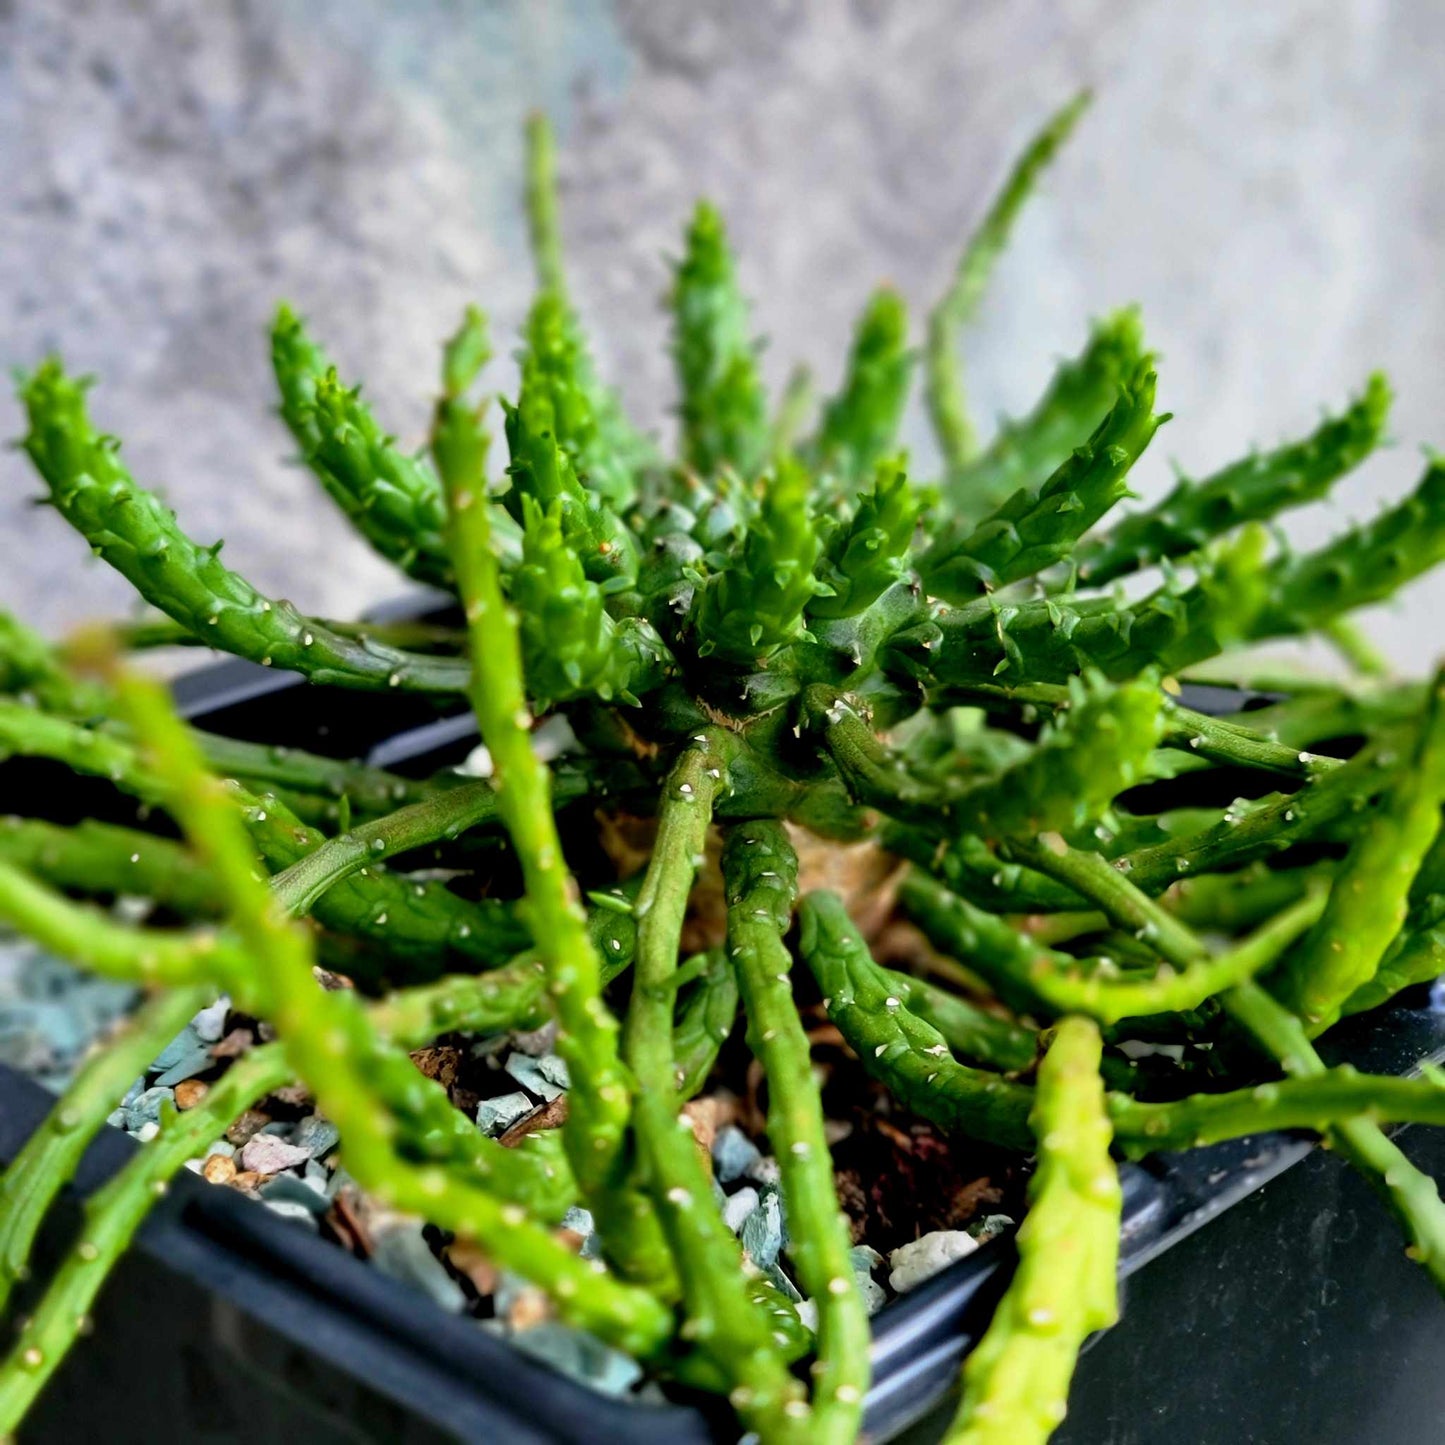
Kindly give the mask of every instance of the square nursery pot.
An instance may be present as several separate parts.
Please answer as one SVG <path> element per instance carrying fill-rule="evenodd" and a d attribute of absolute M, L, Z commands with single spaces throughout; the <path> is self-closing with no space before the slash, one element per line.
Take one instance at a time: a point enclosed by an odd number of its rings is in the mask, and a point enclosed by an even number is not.
<path fill-rule="evenodd" d="M 513 1441 L 683 1445 L 733 1438 L 737 1431 L 714 1403 L 647 1405 L 600 1396 L 273 1212 L 183 1170 L 100 1297 L 93 1336 L 78 1346 L 28 1420 L 22 1442 L 234 1442 Z M 1445 1311 L 1426 1274 L 1406 1259 L 1400 1235 L 1379 1200 L 1334 1156 L 1301 1136 L 1272 1134 L 1125 1167 L 1121 1322 L 1086 1349 L 1058 1441 L 1073 1445 L 1187 1445 L 1210 1442 L 1412 1445 L 1441 1438 L 1445 1409 Z M 464 756 L 475 736 L 469 716 L 441 716 L 423 700 L 301 687 L 297 678 L 232 660 L 181 678 L 174 689 L 185 714 L 211 730 L 424 772 Z M 961 1361 L 985 1328 L 1012 1267 L 1011 1242 L 997 1238 L 875 1315 L 869 1439 L 931 1442 L 948 1423 Z M 1422 990 L 1330 1037 L 1333 1055 L 1365 1069 L 1396 1073 L 1445 1056 L 1445 1013 Z M 74 780 L 11 764 L 0 775 L 6 809 L 43 796 L 49 816 L 84 816 L 94 806 Z M 25 1075 L 0 1067 L 0 1159 L 8 1161 L 48 1109 L 49 1096 Z M 133 1141 L 107 1129 L 88 1153 L 76 1190 L 88 1193 L 126 1159 Z M 1405 1147 L 1431 1173 L 1445 1173 L 1445 1131 L 1410 1129 Z M 1188 702 L 1205 710 L 1234 710 L 1239 694 L 1198 688 Z"/>

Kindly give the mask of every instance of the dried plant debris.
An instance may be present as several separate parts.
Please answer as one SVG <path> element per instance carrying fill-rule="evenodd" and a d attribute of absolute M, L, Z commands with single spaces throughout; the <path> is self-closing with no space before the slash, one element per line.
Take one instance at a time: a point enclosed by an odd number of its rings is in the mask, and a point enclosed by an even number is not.
<path fill-rule="evenodd" d="M 1017 1228 L 1018 1272 L 967 1368 L 954 1442 L 1042 1442 L 1062 1418 L 1078 1346 L 1117 1313 L 1118 1161 L 1281 1128 L 1314 1130 L 1386 1197 L 1420 1266 L 1445 1286 L 1445 1204 L 1383 1129 L 1445 1122 L 1441 1076 L 1375 1077 L 1325 1066 L 1312 1039 L 1445 967 L 1445 696 L 1441 682 L 1393 679 L 1350 619 L 1445 559 L 1445 464 L 1433 457 L 1403 500 L 1312 552 L 1292 552 L 1266 523 L 1341 486 L 1383 440 L 1391 395 L 1378 375 L 1309 433 L 1177 485 L 1159 505 L 1122 509 L 1165 415 L 1137 311 L 1102 318 L 1027 413 L 982 441 L 968 416 L 960 341 L 1020 207 L 1084 111 L 1080 97 L 1043 128 L 981 220 L 918 348 L 896 292 L 867 299 L 836 391 L 812 417 L 799 390 L 773 404 L 721 215 L 704 203 L 690 220 L 668 298 L 679 388 L 676 450 L 638 432 L 599 373 L 562 267 L 550 132 L 531 125 L 528 201 L 540 283 L 521 335 L 518 387 L 491 409 L 478 387 L 492 344 L 475 308 L 446 346 L 427 446 L 403 445 L 289 308 L 272 332 L 282 416 L 304 463 L 346 518 L 401 573 L 452 595 L 452 611 L 420 622 L 346 624 L 261 594 L 128 468 L 85 382 L 52 358 L 19 380 L 28 454 L 55 509 L 152 609 L 147 617 L 52 646 L 0 613 L 0 754 L 11 815 L 0 820 L 1 1052 L 63 1095 L 0 1180 L 0 1307 L 8 1307 L 47 1209 L 106 1120 L 138 1140 L 131 1162 L 86 1204 L 80 1233 L 0 1362 L 0 1435 L 10 1434 L 74 1342 L 98 1292 L 168 1177 L 189 1166 L 603 1391 L 716 1391 L 766 1445 L 857 1439 L 869 1382 L 870 1315 L 938 1270 L 982 1268 L 990 1239 Z M 385 733 L 377 692 L 474 712 L 482 740 L 463 767 L 422 776 L 184 727 L 132 655 L 181 641 L 301 674 Z M 1355 671 L 1213 717 L 1188 707 L 1190 676 L 1256 680 L 1251 645 L 1301 635 L 1331 640 Z M 900 418 L 919 365 L 944 465 L 919 471 L 898 448 Z"/>

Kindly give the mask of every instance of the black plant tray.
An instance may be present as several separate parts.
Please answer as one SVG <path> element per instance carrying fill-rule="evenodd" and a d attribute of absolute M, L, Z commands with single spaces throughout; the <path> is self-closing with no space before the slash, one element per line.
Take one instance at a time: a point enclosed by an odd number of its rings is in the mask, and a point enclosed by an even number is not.
<path fill-rule="evenodd" d="M 352 1442 L 495 1441 L 702 1445 L 736 1433 L 715 1405 L 642 1405 L 601 1397 L 267 1209 L 185 1172 L 150 1218 L 98 1304 L 94 1336 L 76 1348 L 22 1431 L 22 1442 L 213 1445 L 259 1441 Z M 1441 1438 L 1445 1409 L 1445 1311 L 1424 1272 L 1408 1261 L 1388 1213 L 1346 1166 L 1302 1137 L 1273 1134 L 1126 1167 L 1122 1260 L 1124 1316 L 1085 1353 L 1059 1445 L 1206 1445 L 1225 1440 L 1267 1445 L 1412 1445 Z M 295 677 L 229 661 L 179 679 L 174 692 L 187 715 L 210 730 L 421 771 L 458 759 L 475 735 L 467 717 L 441 717 L 427 701 L 393 695 L 361 697 L 301 687 Z M 1010 1242 L 996 1239 L 875 1317 L 868 1437 L 923 1442 L 938 1439 L 949 1417 L 961 1360 L 985 1327 L 1013 1264 Z M 1336 1057 L 1375 1071 L 1402 1072 L 1422 1059 L 1445 1060 L 1445 1014 L 1421 991 L 1328 1040 Z M 25 1076 L 0 1066 L 0 1159 L 8 1160 L 41 1119 L 50 1098 Z M 88 1153 L 77 1187 L 85 1194 L 122 1164 L 133 1143 L 107 1130 Z M 1445 1130 L 1408 1130 L 1408 1151 L 1431 1173 L 1445 1172 Z M 1238 696 L 1204 688 L 1187 700 L 1198 708 L 1238 706 Z M 6 769 L 0 799 L 8 809 L 25 782 Z"/>

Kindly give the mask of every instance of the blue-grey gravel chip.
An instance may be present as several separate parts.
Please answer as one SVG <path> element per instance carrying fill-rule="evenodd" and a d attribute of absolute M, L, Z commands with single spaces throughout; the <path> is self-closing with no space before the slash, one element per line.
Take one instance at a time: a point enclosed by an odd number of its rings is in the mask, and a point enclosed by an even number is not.
<path fill-rule="evenodd" d="M 717 1131 L 712 1150 L 716 1177 L 724 1184 L 731 1183 L 749 1173 L 761 1160 L 761 1154 L 757 1147 L 740 1129 L 733 1125 L 727 1125 Z"/>
<path fill-rule="evenodd" d="M 174 1105 L 174 1090 L 166 1086 L 153 1086 L 144 1090 L 131 1102 L 123 1107 L 124 1126 L 128 1132 L 137 1133 L 145 1124 L 159 1122 L 163 1102 Z"/>
<path fill-rule="evenodd" d="M 741 1240 L 744 1250 L 758 1267 L 765 1271 L 776 1262 L 783 1245 L 782 1213 L 779 1195 L 775 1189 L 765 1188 L 761 1193 L 758 1207 L 748 1214 L 742 1225 Z"/>
<path fill-rule="evenodd" d="M 340 1137 L 338 1127 L 323 1115 L 314 1113 L 304 1117 L 296 1124 L 291 1136 L 291 1141 L 298 1146 L 309 1149 L 313 1157 L 321 1157 L 337 1146 Z"/>
<path fill-rule="evenodd" d="M 528 1329 L 508 1333 L 508 1337 L 515 1345 L 561 1371 L 605 1394 L 622 1396 L 639 1381 L 642 1371 L 637 1362 L 629 1356 L 610 1348 L 594 1337 L 556 1322 L 549 1321 Z"/>
<path fill-rule="evenodd" d="M 423 1235 L 421 1224 L 398 1220 L 375 1232 L 372 1261 L 382 1272 L 421 1290 L 448 1313 L 461 1313 L 466 1307 L 466 1297 L 458 1283 L 435 1256 Z"/>
<path fill-rule="evenodd" d="M 565 1084 L 557 1082 L 544 1068 L 544 1060 L 532 1057 L 514 1051 L 508 1058 L 504 1067 L 507 1073 L 518 1083 L 535 1095 L 550 1103 L 565 1091 Z"/>
<path fill-rule="evenodd" d="M 536 1107 L 530 1095 L 520 1092 L 513 1092 L 480 1101 L 477 1108 L 476 1121 L 482 1132 L 495 1138 Z"/>

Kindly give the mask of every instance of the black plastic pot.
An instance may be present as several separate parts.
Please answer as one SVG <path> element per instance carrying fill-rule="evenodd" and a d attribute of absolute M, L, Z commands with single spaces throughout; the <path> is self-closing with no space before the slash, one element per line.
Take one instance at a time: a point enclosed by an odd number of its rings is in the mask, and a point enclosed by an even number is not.
<path fill-rule="evenodd" d="M 379 1441 L 703 1442 L 730 1438 L 729 1416 L 712 1405 L 637 1405 L 600 1397 L 272 1212 L 186 1172 L 154 1213 L 100 1300 L 93 1337 L 74 1351 L 31 1417 L 21 1439 L 59 1445 L 99 1438 L 116 1445 L 166 1438 L 190 1445 L 293 1440 L 318 1445 Z M 1441 1438 L 1445 1407 L 1445 1311 L 1424 1272 L 1406 1259 L 1393 1221 L 1346 1166 L 1302 1138 L 1271 1134 L 1126 1168 L 1122 1262 L 1124 1317 L 1085 1354 L 1059 1441 L 1072 1445 L 1185 1445 L 1214 1442 L 1410 1445 Z M 187 714 L 211 730 L 424 770 L 455 759 L 474 736 L 468 719 L 440 717 L 424 702 L 393 695 L 365 699 L 298 686 L 295 677 L 228 662 L 179 680 L 175 692 Z M 983 1330 L 1012 1266 L 1010 1243 L 995 1240 L 876 1316 L 867 1427 L 871 1439 L 936 1440 L 947 1421 L 961 1360 Z M 1445 1057 L 1445 1013 L 1414 997 L 1330 1039 L 1336 1055 L 1366 1069 L 1395 1072 Z M 8 1160 L 44 1114 L 50 1099 L 26 1077 L 0 1068 L 0 1158 Z M 108 1130 L 89 1152 L 77 1188 L 87 1193 L 124 1161 L 132 1142 Z M 1411 1129 L 1406 1146 L 1426 1169 L 1445 1171 L 1445 1131 Z"/>

